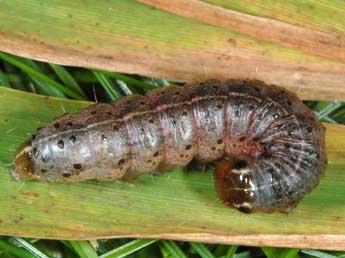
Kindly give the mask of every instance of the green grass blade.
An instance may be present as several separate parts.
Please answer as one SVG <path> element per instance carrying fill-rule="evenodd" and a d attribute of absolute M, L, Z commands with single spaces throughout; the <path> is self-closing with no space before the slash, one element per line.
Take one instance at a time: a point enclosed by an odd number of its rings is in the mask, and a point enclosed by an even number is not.
<path fill-rule="evenodd" d="M 28 65 L 20 61 L 14 57 L 3 52 L 0 52 L 0 58 L 1 58 L 7 62 L 17 67 L 29 75 L 31 75 L 44 82 L 54 87 L 62 92 L 68 96 L 72 98 L 80 100 L 85 99 L 80 95 L 69 89 L 63 85 L 53 80 L 48 76 L 34 69 Z"/>
<path fill-rule="evenodd" d="M 252 256 L 251 257 L 251 252 L 249 251 L 243 251 L 243 252 L 236 254 L 232 257 L 237 258 L 251 258 Z"/>
<path fill-rule="evenodd" d="M 169 240 L 161 240 L 161 242 L 164 246 L 172 255 L 172 257 L 177 258 L 187 258 L 187 257 L 180 247 L 173 241 Z"/>
<path fill-rule="evenodd" d="M 8 82 L 10 81 L 8 81 L 6 76 L 0 68 L 0 86 L 2 86 L 11 87 L 10 83 Z"/>
<path fill-rule="evenodd" d="M 154 86 L 144 82 L 130 77 L 125 75 L 114 72 L 102 71 L 97 70 L 97 71 L 102 73 L 105 75 L 109 76 L 110 78 L 114 78 L 125 82 L 127 84 L 136 86 L 141 88 L 145 90 L 151 90 L 157 88 Z"/>
<path fill-rule="evenodd" d="M 168 86 L 172 84 L 167 80 L 163 79 L 150 78 L 146 77 L 142 77 L 142 79 L 144 82 L 153 86 L 156 87 Z"/>
<path fill-rule="evenodd" d="M 322 251 L 314 250 L 302 249 L 304 250 L 301 250 L 302 253 L 310 255 L 314 257 L 323 258 L 337 258 L 337 257 L 328 253 Z"/>
<path fill-rule="evenodd" d="M 34 246 L 27 241 L 21 238 L 17 237 L 10 237 L 9 240 L 22 247 L 32 254 L 33 254 L 34 257 L 43 258 L 49 258 L 48 256 L 39 250 Z"/>
<path fill-rule="evenodd" d="M 126 257 L 126 256 L 135 252 L 157 241 L 158 240 L 150 239 L 137 239 L 128 243 L 117 248 L 99 256 L 99 258 L 117 258 Z"/>
<path fill-rule="evenodd" d="M 23 248 L 12 245 L 6 241 L 2 238 L 0 238 L 0 251 L 11 254 L 17 257 L 26 258 L 36 258 L 36 256 L 35 256 L 24 249 Z"/>
<path fill-rule="evenodd" d="M 47 83 L 37 78 L 33 75 L 31 74 L 27 74 L 32 81 L 34 82 L 37 87 L 38 91 L 39 94 L 43 94 L 45 95 L 63 98 L 67 98 L 66 97 L 61 91 Z M 41 73 L 44 74 L 44 72 L 35 61 L 28 59 L 23 58 L 21 57 L 17 57 L 13 56 L 13 58 L 19 60 L 17 61 L 22 62 Z"/>
<path fill-rule="evenodd" d="M 50 66 L 55 72 L 63 83 L 72 90 L 73 90 L 76 92 L 77 92 L 86 99 L 88 98 L 86 96 L 79 85 L 71 75 L 64 67 L 56 64 L 49 64 Z"/>
<path fill-rule="evenodd" d="M 337 121 L 336 121 L 332 118 L 328 116 L 327 116 L 323 118 L 323 121 L 330 123 L 337 124 Z"/>
<path fill-rule="evenodd" d="M 107 93 L 110 99 L 113 101 L 121 97 L 122 96 L 121 94 L 115 87 L 109 78 L 103 73 L 95 70 L 93 73 Z"/>
<path fill-rule="evenodd" d="M 321 110 L 322 111 L 317 112 L 317 115 L 319 119 L 322 119 L 329 115 L 337 109 L 342 106 L 342 103 L 340 102 L 333 102 L 329 103 L 326 107 Z"/>
<path fill-rule="evenodd" d="M 215 257 L 210 251 L 204 244 L 200 243 L 191 242 L 190 244 L 199 255 L 203 258 L 215 258 Z"/>
<path fill-rule="evenodd" d="M 120 80 L 117 79 L 116 82 L 121 89 L 126 95 L 130 95 L 134 93 L 132 91 L 124 81 Z"/>
<path fill-rule="evenodd" d="M 233 258 L 238 248 L 238 246 L 237 246 L 233 245 L 235 246 L 230 246 L 226 255 L 225 258 Z"/>
<path fill-rule="evenodd" d="M 293 249 L 295 248 L 290 249 L 284 248 L 263 247 L 261 247 L 261 249 L 268 258 L 294 258 L 298 257 L 298 255 L 299 249 Z"/>
<path fill-rule="evenodd" d="M 81 258 L 97 258 L 98 256 L 96 252 L 92 246 L 89 241 L 68 241 L 70 246 Z M 63 241 L 66 242 L 68 242 L 67 241 Z"/>

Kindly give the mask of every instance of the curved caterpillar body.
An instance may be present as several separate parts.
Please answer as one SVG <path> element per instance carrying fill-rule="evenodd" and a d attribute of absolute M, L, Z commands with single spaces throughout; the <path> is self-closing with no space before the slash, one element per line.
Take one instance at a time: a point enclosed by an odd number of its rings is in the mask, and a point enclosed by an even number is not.
<path fill-rule="evenodd" d="M 184 87 L 166 87 L 155 90 L 145 96 L 131 95 L 111 104 L 95 104 L 77 114 L 66 114 L 37 131 L 30 141 L 18 150 L 14 160 L 14 177 L 21 180 L 35 179 L 53 182 L 76 182 L 90 179 L 117 180 L 135 177 L 140 173 L 171 169 L 177 166 L 186 166 L 193 158 L 205 162 L 216 161 L 215 178 L 218 195 L 224 203 L 243 212 L 262 211 L 286 211 L 297 204 L 305 194 L 311 191 L 318 183 L 325 169 L 326 157 L 324 146 L 325 130 L 314 114 L 292 93 L 279 87 L 266 85 L 259 81 L 249 81 L 229 80 L 225 82 L 209 81 Z"/>

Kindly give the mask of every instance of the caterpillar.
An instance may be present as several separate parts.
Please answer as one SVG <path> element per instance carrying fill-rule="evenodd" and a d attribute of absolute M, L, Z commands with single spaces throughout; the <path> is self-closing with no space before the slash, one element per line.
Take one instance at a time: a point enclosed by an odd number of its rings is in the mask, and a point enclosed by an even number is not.
<path fill-rule="evenodd" d="M 317 186 L 326 167 L 325 136 L 325 129 L 313 112 L 306 107 L 294 93 L 280 87 L 253 80 L 230 80 L 224 81 L 210 80 L 183 87 L 172 86 L 156 89 L 145 95 L 130 95 L 110 104 L 96 103 L 78 113 L 65 114 L 59 118 L 38 129 L 31 139 L 18 149 L 14 158 L 13 177 L 19 180 L 29 180 L 33 179 L 51 182 L 77 182 L 91 179 L 104 180 L 123 180 L 133 178 L 142 173 L 171 170 L 177 166 L 185 166 L 195 160 L 205 164 L 214 164 L 214 176 L 218 197 L 228 206 L 247 213 L 258 211 L 265 212 L 287 212 L 297 205 L 304 195 Z"/>

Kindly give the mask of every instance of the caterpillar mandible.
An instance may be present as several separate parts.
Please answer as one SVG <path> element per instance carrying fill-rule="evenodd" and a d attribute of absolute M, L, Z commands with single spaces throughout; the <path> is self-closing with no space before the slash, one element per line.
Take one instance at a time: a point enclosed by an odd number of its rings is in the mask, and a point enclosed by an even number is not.
<path fill-rule="evenodd" d="M 219 198 L 227 205 L 247 213 L 257 211 L 269 212 L 276 211 L 285 212 L 297 205 L 304 195 L 312 190 L 318 184 L 326 166 L 325 139 L 325 129 L 314 114 L 290 91 L 255 80 L 234 80 L 222 81 L 212 80 L 183 87 L 171 86 L 154 90 L 145 95 L 131 95 L 111 104 L 95 104 L 78 113 L 66 114 L 38 130 L 31 140 L 18 149 L 15 156 L 13 174 L 16 179 L 23 180 L 34 179 L 52 182 L 76 182 L 90 179 L 107 180 L 118 180 L 136 177 L 141 173 L 170 170 L 177 166 L 185 166 L 195 159 L 206 163 L 215 162 L 215 181 Z"/>

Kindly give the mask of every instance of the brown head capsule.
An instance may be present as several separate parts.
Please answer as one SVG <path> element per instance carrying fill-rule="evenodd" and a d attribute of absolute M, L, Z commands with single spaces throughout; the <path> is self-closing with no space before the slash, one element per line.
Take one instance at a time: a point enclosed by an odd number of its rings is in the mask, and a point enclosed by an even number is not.
<path fill-rule="evenodd" d="M 77 114 L 67 114 L 39 129 L 32 139 L 17 151 L 14 160 L 14 177 L 21 180 L 34 179 L 55 182 L 76 182 L 90 179 L 115 180 L 134 177 L 141 173 L 163 170 L 169 170 L 177 166 L 186 166 L 192 159 L 207 162 L 218 161 L 215 170 L 215 179 L 219 198 L 227 205 L 243 212 L 264 211 L 287 211 L 298 203 L 306 193 L 310 192 L 318 183 L 325 169 L 326 159 L 324 140 L 326 131 L 314 114 L 292 93 L 279 87 L 267 85 L 259 81 L 228 80 L 224 82 L 209 81 L 184 87 L 166 87 L 152 91 L 147 96 L 133 95 L 111 104 L 95 104 Z"/>

